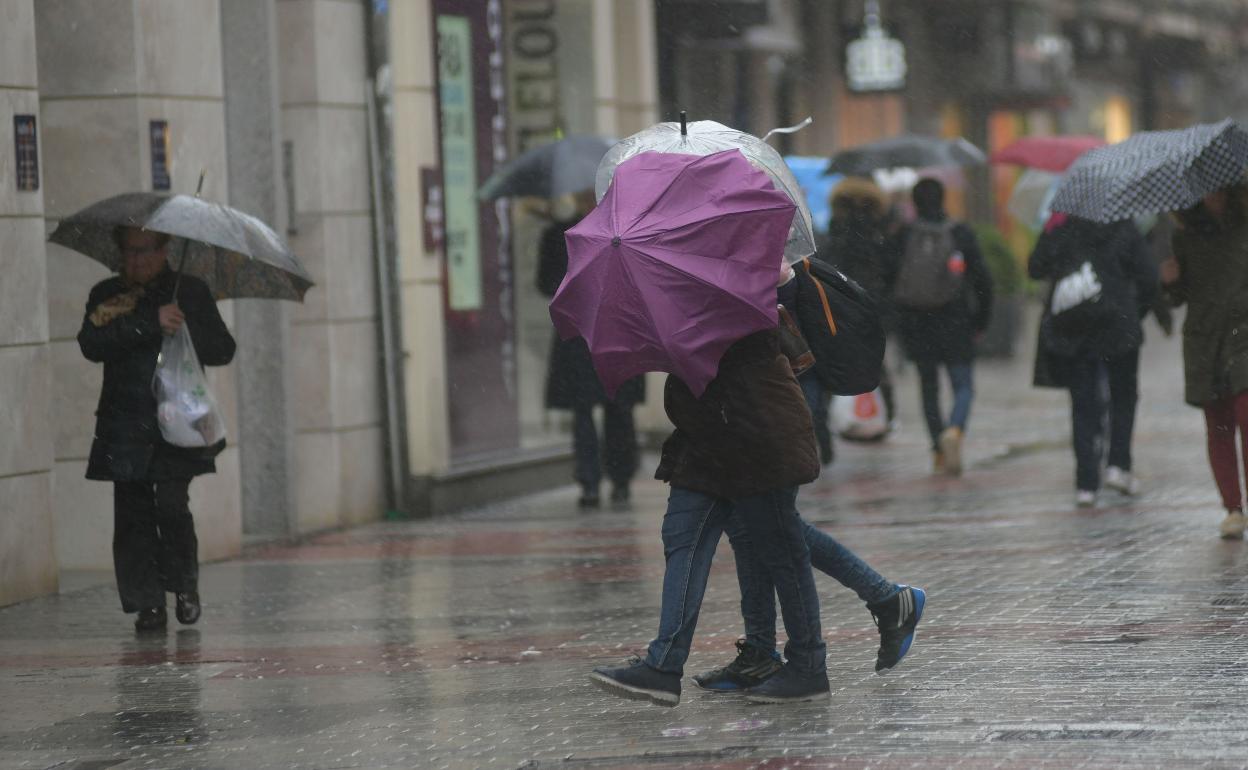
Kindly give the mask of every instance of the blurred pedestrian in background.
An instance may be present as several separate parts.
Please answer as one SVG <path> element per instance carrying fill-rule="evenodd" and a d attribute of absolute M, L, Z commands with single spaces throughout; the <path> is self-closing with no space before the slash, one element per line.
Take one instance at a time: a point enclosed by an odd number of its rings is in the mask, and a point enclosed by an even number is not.
<path fill-rule="evenodd" d="M 1144 239 L 1130 220 L 1104 224 L 1056 213 L 1049 221 L 1029 259 L 1029 276 L 1054 282 L 1040 327 L 1037 355 L 1041 360 L 1036 384 L 1066 387 L 1070 392 L 1073 445 L 1076 462 L 1076 506 L 1094 506 L 1101 486 L 1101 462 L 1105 454 L 1102 427 L 1107 412 L 1109 419 L 1108 463 L 1103 484 L 1128 496 L 1138 493 L 1139 484 L 1132 471 L 1131 444 L 1138 397 L 1139 350 L 1144 338 L 1141 323 L 1157 296 L 1157 270 Z M 1102 401 L 1102 383 L 1108 381 L 1109 402 Z"/>
<path fill-rule="evenodd" d="M 1243 445 L 1243 461 L 1248 464 L 1248 263 L 1248 185 L 1243 183 L 1214 191 L 1195 206 L 1177 214 L 1178 228 L 1173 236 L 1174 258 L 1161 265 L 1162 284 L 1174 304 L 1188 306 L 1183 328 L 1183 352 L 1186 402 L 1203 409 L 1206 421 L 1208 457 L 1226 515 L 1219 528 L 1223 539 L 1242 539 L 1246 527 L 1236 445 L 1237 432 Z"/>
<path fill-rule="evenodd" d="M 922 405 L 931 441 L 934 472 L 958 475 L 962 472 L 962 446 L 973 399 L 973 362 L 975 341 L 988 327 L 992 304 L 992 281 L 974 233 L 968 225 L 951 220 L 944 208 L 944 185 L 934 179 L 921 179 L 911 192 L 918 218 L 901 229 L 890 250 L 892 264 L 885 280 L 898 314 L 898 327 L 904 348 L 918 368 Z M 939 369 L 945 368 L 953 391 L 953 405 L 948 421 L 944 419 L 940 404 Z"/>
<path fill-rule="evenodd" d="M 644 379 L 639 377 L 623 384 L 614 399 L 608 398 L 594 368 L 586 342 L 580 336 L 563 341 L 555 333 L 549 360 L 545 399 L 547 408 L 572 411 L 573 415 L 573 443 L 575 458 L 575 479 L 582 488 L 579 504 L 582 508 L 597 508 L 600 504 L 600 488 L 604 469 L 612 484 L 610 499 L 614 504 L 623 505 L 630 500 L 630 484 L 638 469 L 639 453 L 632 408 L 646 397 Z M 543 295 L 553 298 L 567 272 L 568 254 L 564 233 L 595 207 L 593 191 L 585 191 L 556 202 L 556 218 L 541 236 L 537 285 Z M 603 434 L 601 443 L 593 412 L 598 405 L 603 409 Z"/>

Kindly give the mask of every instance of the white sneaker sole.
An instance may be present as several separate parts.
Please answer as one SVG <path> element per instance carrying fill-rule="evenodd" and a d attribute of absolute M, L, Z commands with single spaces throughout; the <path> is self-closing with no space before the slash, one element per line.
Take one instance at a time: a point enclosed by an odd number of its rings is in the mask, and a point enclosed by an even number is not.
<path fill-rule="evenodd" d="M 592 672 L 588 677 L 599 687 L 615 695 L 634 700 L 648 701 L 656 705 L 667 707 L 674 707 L 678 705 L 680 698 L 679 694 L 650 690 L 625 684 L 597 672 Z"/>

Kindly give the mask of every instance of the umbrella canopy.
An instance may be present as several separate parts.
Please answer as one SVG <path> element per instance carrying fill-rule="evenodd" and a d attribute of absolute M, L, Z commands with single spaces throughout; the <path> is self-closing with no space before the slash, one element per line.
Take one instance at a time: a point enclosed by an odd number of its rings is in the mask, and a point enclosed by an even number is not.
<path fill-rule="evenodd" d="M 1218 123 L 1198 125 L 1179 130 L 1139 133 L 1122 142 L 1089 151 L 1071 165 L 1053 200 L 1053 210 L 1104 223 L 1146 215 L 1189 208 L 1217 189 L 1243 181 L 1248 161 L 1248 133 L 1228 118 Z"/>
<path fill-rule="evenodd" d="M 567 233 L 569 269 L 550 306 L 552 321 L 563 339 L 581 336 L 586 340 L 597 372 L 609 396 L 633 376 L 652 371 L 675 373 L 699 396 L 716 375 L 720 358 L 734 342 L 752 333 L 777 326 L 776 283 L 795 206 L 785 193 L 774 188 L 769 176 L 753 167 L 738 150 L 703 156 L 644 152 L 621 163 L 602 203 Z"/>
<path fill-rule="evenodd" d="M 1034 231 L 1041 230 L 1051 214 L 1051 204 L 1062 175 L 1053 172 L 1035 169 L 1027 169 L 1020 177 L 1013 190 L 1006 206 L 1011 215 L 1023 225 Z"/>
<path fill-rule="evenodd" d="M 487 200 L 511 196 L 529 196 L 551 198 L 593 189 L 598 164 L 606 153 L 614 144 L 614 140 L 596 136 L 583 135 L 569 137 L 531 149 L 513 159 L 495 171 L 479 190 L 478 197 Z"/>
<path fill-rule="evenodd" d="M 992 154 L 989 161 L 999 164 L 1011 164 L 1044 171 L 1055 172 L 1063 172 L 1085 152 L 1107 144 L 1103 139 L 1093 136 L 1072 135 L 1070 136 L 1029 136 L 1020 138 Z"/>
<path fill-rule="evenodd" d="M 904 135 L 862 145 L 837 153 L 827 167 L 824 173 L 863 176 L 869 176 L 876 170 L 908 167 L 917 168 L 978 165 L 986 162 L 986 157 L 982 151 L 964 138 L 946 139 L 920 135 Z"/>
<path fill-rule="evenodd" d="M 49 241 L 77 251 L 119 272 L 124 262 L 113 233 L 118 226 L 131 226 L 174 236 L 175 242 L 170 250 L 172 267 L 204 280 L 217 299 L 246 297 L 284 299 L 300 301 L 313 283 L 309 275 L 277 234 L 259 219 L 230 207 L 186 195 L 171 196 L 144 192 L 122 194 L 96 203 L 64 219 L 49 237 Z M 184 244 L 185 259 L 180 256 Z"/>
<path fill-rule="evenodd" d="M 672 153 L 703 156 L 728 150 L 738 150 L 752 165 L 766 173 L 776 188 L 786 193 L 796 207 L 785 247 L 785 259 L 795 263 L 816 252 L 811 214 L 805 200 L 805 194 L 782 156 L 764 141 L 752 135 L 713 121 L 697 121 L 686 125 L 681 122 L 667 122 L 658 124 L 620 141 L 605 156 L 598 168 L 595 188 L 598 199 L 602 201 L 618 165 L 629 158 L 644 152 Z"/>

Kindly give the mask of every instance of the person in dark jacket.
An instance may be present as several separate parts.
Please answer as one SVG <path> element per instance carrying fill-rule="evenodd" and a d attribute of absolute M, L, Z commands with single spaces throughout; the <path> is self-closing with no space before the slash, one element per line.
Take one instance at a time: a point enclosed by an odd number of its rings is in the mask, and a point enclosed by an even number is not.
<path fill-rule="evenodd" d="M 678 705 L 683 673 L 717 544 L 730 517 L 739 516 L 748 534 L 754 555 L 777 589 L 788 640 L 784 669 L 747 695 L 758 702 L 802 701 L 829 698 L 825 646 L 821 634 L 818 599 L 796 503 L 797 487 L 818 477 L 820 466 L 810 414 L 787 357 L 781 350 L 777 329 L 753 333 L 732 345 L 720 360 L 718 373 L 699 398 L 677 377 L 669 374 L 664 391 L 665 410 L 676 428 L 664 444 L 656 477 L 672 485 L 662 529 L 666 560 L 660 628 L 644 659 L 634 659 L 621 668 L 596 668 L 590 678 L 609 692 L 666 706 Z"/>
<path fill-rule="evenodd" d="M 922 405 L 931 442 L 934 471 L 957 475 L 962 471 L 962 445 L 973 400 L 973 361 L 975 340 L 988 328 L 992 304 L 992 281 L 974 233 L 967 225 L 950 220 L 944 209 L 944 186 L 935 179 L 921 179 L 911 192 L 918 220 L 902 228 L 890 249 L 889 269 L 885 281 L 897 311 L 900 338 L 908 356 L 914 361 L 919 374 Z M 937 275 L 925 270 L 916 260 L 921 256 L 915 246 L 919 238 L 929 238 L 943 250 L 934 256 Z M 942 366 L 947 372 L 953 393 L 953 406 L 947 423 L 941 413 L 938 373 Z M 914 294 L 929 294 L 921 302 Z"/>
<path fill-rule="evenodd" d="M 1163 287 L 1174 305 L 1188 305 L 1182 331 L 1186 403 L 1204 410 L 1209 460 L 1226 515 L 1219 528 L 1224 539 L 1243 539 L 1246 524 L 1236 443 L 1237 433 L 1243 446 L 1243 461 L 1248 468 L 1248 276 L 1248 183 L 1217 190 L 1196 206 L 1178 214 L 1179 227 L 1173 236 L 1174 259 L 1161 265 Z"/>
<path fill-rule="evenodd" d="M 623 384 L 613 398 L 608 398 L 595 370 L 586 342 L 580 336 L 564 341 L 555 334 L 551 348 L 545 397 L 547 408 L 573 411 L 573 446 L 576 459 L 574 477 L 583 490 L 578 504 L 584 508 L 596 508 L 600 503 L 600 488 L 604 466 L 612 484 L 611 501 L 619 506 L 630 500 L 630 485 L 639 465 L 639 451 L 632 409 L 645 398 L 645 378 L 637 377 Z M 576 197 L 578 211 L 567 221 L 555 221 L 543 232 L 539 247 L 538 289 L 545 296 L 553 298 L 568 270 L 568 252 L 564 233 L 594 206 L 590 193 Z M 599 406 L 603 409 L 603 440 L 601 448 L 593 410 Z"/>
<path fill-rule="evenodd" d="M 1076 506 L 1094 506 L 1101 484 L 1101 428 L 1107 411 L 1109 418 L 1108 464 L 1104 485 L 1129 495 L 1137 494 L 1139 484 L 1132 472 L 1131 444 L 1138 397 L 1139 350 L 1143 340 L 1141 321 L 1157 295 L 1158 273 L 1145 241 L 1133 223 L 1125 221 L 1105 225 L 1056 213 L 1046 226 L 1029 259 L 1028 272 L 1032 278 L 1053 281 L 1053 289 L 1040 325 L 1038 354 L 1046 357 L 1045 367 L 1051 384 L 1066 386 L 1070 391 L 1073 445 L 1076 462 Z M 1102 381 L 1108 381 L 1109 403 L 1102 403 Z"/>
<path fill-rule="evenodd" d="M 205 282 L 183 274 L 174 297 L 177 276 L 168 268 L 169 236 L 126 226 L 115 231 L 122 258 L 121 274 L 102 281 L 91 290 L 78 340 L 83 356 L 105 366 L 95 432 L 86 474 L 87 479 L 114 482 L 114 525 L 113 552 L 116 578 L 123 611 L 138 614 L 135 625 L 138 631 L 160 630 L 166 626 L 166 592 L 175 593 L 177 620 L 188 625 L 200 618 L 197 542 L 193 518 L 188 506 L 189 485 L 193 476 L 215 472 L 214 456 L 224 447 L 224 440 L 207 449 L 178 448 L 162 440 L 152 383 L 164 335 L 173 335 L 186 323 L 201 363 L 212 367 L 230 363 L 236 347 Z"/>

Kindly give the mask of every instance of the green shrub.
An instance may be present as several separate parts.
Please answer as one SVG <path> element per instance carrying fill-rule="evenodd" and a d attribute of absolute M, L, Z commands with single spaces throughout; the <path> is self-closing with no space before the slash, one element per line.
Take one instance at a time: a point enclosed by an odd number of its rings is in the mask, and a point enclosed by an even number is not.
<path fill-rule="evenodd" d="M 1004 296 L 1017 294 L 1025 290 L 1027 281 L 1019 260 L 1001 232 L 996 226 L 988 224 L 978 224 L 973 227 L 988 268 L 993 278 L 994 293 Z"/>

